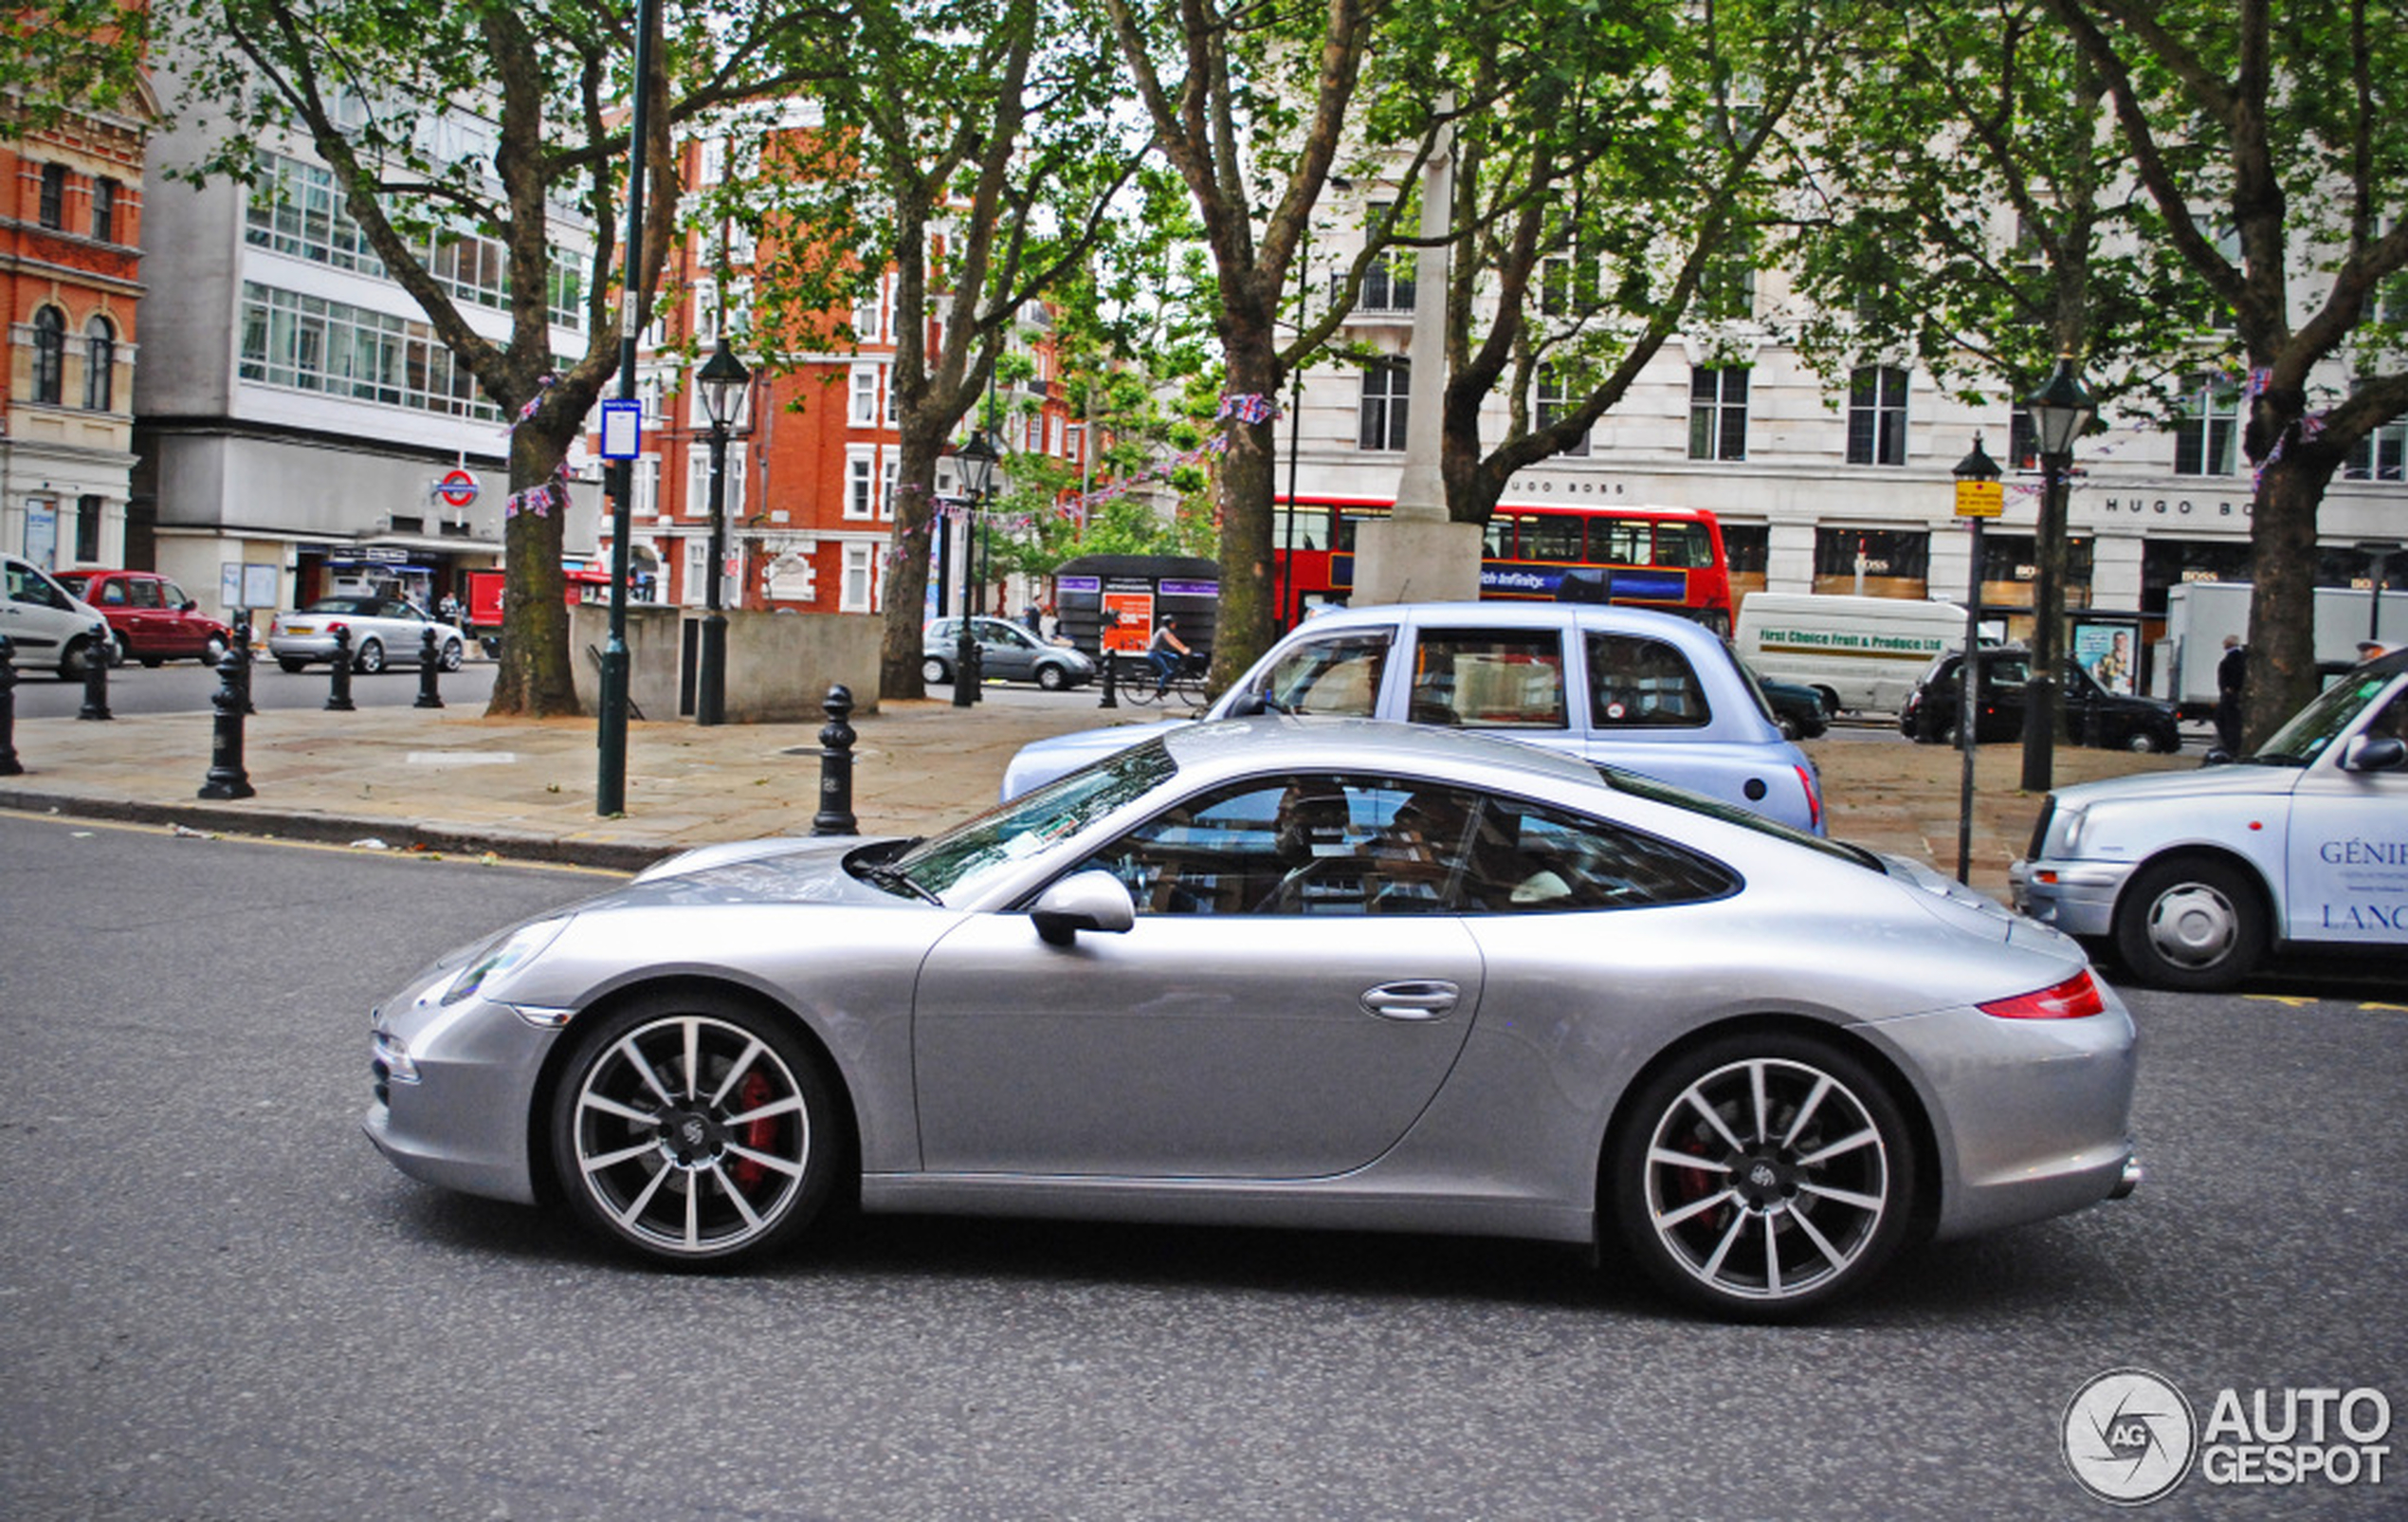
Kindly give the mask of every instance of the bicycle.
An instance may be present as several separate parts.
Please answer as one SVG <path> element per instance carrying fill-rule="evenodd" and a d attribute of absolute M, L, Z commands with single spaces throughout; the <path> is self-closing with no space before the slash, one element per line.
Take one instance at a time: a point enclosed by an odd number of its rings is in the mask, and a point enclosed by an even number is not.
<path fill-rule="evenodd" d="M 1169 682 L 1164 685 L 1149 658 L 1124 661 L 1118 681 L 1120 689 L 1134 706 L 1150 706 L 1159 700 L 1167 706 L 1183 706 L 1194 711 L 1206 707 L 1210 699 L 1205 688 L 1206 664 L 1202 653 L 1192 651 L 1180 658 Z"/>

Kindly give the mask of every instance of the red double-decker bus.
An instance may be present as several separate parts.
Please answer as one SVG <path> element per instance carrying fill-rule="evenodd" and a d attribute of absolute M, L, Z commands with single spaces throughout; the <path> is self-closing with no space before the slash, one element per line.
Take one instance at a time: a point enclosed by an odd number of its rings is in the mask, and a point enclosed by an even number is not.
<path fill-rule="evenodd" d="M 1500 504 L 1485 529 L 1480 594 L 1484 600 L 1554 600 L 1566 570 L 1593 567 L 1609 572 L 1613 603 L 1660 608 L 1694 618 L 1728 636 L 1734 614 L 1724 545 L 1718 523 L 1708 510 L 1683 507 L 1572 504 Z M 1355 535 L 1362 523 L 1387 517 L 1393 504 L 1378 499 L 1301 496 L 1274 501 L 1274 558 L 1283 623 L 1292 624 L 1316 605 L 1346 601 L 1353 588 Z"/>

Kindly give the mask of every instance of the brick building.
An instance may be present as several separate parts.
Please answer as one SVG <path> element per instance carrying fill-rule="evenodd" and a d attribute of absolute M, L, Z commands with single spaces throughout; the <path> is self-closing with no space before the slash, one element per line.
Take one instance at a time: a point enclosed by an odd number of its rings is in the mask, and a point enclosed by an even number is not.
<path fill-rule="evenodd" d="M 137 507 L 130 534 L 133 398 L 137 302 L 141 296 L 142 185 L 146 137 L 156 115 L 146 84 L 124 109 L 66 116 L 57 126 L 0 139 L 0 299 L 8 324 L 8 358 L 0 388 L 0 547 L 47 568 L 120 564 L 148 552 Z"/>

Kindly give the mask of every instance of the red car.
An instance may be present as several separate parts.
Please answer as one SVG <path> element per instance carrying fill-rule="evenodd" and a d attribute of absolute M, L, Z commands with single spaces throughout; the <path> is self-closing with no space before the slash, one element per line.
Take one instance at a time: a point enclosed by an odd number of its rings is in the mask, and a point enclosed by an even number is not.
<path fill-rule="evenodd" d="M 156 667 L 167 659 L 194 658 L 213 665 L 229 646 L 229 627 L 198 612 L 198 604 L 175 583 L 154 572 L 83 569 L 56 573 L 56 579 L 79 597 L 100 610 L 111 629 L 119 661 L 137 660 L 145 667 Z"/>

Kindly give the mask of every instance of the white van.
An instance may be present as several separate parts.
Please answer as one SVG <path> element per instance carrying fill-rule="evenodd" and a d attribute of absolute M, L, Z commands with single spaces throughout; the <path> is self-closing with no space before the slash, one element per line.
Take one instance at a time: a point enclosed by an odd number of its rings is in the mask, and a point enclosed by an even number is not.
<path fill-rule="evenodd" d="M 81 679 L 86 651 L 97 649 L 105 653 L 111 649 L 105 622 L 100 611 L 73 596 L 50 576 L 29 562 L 13 556 L 0 557 L 6 585 L 0 587 L 0 631 L 11 643 L 11 661 L 20 670 L 42 667 L 54 668 L 63 678 Z"/>
<path fill-rule="evenodd" d="M 1854 596 L 1757 592 L 1746 595 L 1740 608 L 1735 644 L 1741 656 L 1760 677 L 1811 687 L 1820 692 L 1828 710 L 1898 710 L 1923 672 L 1941 652 L 1964 644 L 1966 611 L 1956 603 Z"/>

